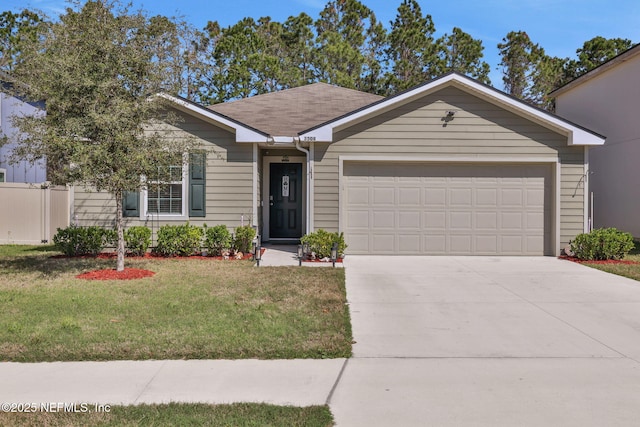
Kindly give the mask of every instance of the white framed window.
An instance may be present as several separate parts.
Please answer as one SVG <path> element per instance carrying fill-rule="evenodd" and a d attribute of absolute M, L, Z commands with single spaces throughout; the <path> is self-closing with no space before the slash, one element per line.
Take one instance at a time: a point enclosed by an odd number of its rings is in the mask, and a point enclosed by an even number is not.
<path fill-rule="evenodd" d="M 187 200 L 188 196 L 188 164 L 183 157 L 183 163 L 160 167 L 159 166 L 157 176 L 148 178 L 146 189 L 142 192 L 143 200 L 143 208 L 142 217 L 155 216 L 169 219 L 184 220 L 188 218 Z"/>
<path fill-rule="evenodd" d="M 6 169 L 0 168 L 0 183 L 2 183 L 6 182 Z"/>

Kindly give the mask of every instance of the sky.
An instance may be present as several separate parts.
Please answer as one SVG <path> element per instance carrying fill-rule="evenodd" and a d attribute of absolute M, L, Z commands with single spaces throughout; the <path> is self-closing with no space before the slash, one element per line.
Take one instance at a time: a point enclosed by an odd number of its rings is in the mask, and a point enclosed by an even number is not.
<path fill-rule="evenodd" d="M 509 31 L 525 31 L 533 41 L 543 47 L 548 55 L 575 58 L 577 49 L 586 41 L 597 36 L 608 38 L 627 38 L 636 43 L 640 42 L 640 1 L 636 0 L 516 0 L 464 0 L 436 1 L 418 0 L 424 14 L 430 14 L 436 27 L 436 38 L 450 32 L 456 26 L 483 42 L 485 59 L 491 66 L 491 82 L 497 89 L 502 89 L 502 75 L 499 65 L 500 59 L 497 46 Z M 135 9 L 143 9 L 151 15 L 179 16 L 201 30 L 208 21 L 217 21 L 224 27 L 232 25 L 245 17 L 258 18 L 269 15 L 273 20 L 283 22 L 290 16 L 306 12 L 315 20 L 328 0 L 129 0 Z M 64 8 L 70 4 L 64 0 L 0 0 L 0 11 L 10 10 L 16 13 L 24 8 L 39 9 L 53 18 L 64 12 Z M 375 12 L 377 19 L 389 28 L 402 0 L 359 0 Z"/>

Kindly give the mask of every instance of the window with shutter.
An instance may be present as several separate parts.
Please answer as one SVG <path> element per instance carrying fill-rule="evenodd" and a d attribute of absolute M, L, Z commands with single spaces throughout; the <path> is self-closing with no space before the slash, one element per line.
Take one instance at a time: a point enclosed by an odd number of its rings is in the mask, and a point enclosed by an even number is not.
<path fill-rule="evenodd" d="M 205 183 L 206 179 L 206 157 L 204 153 L 192 153 L 187 156 L 183 156 L 184 163 L 180 164 L 179 160 L 174 164 L 167 166 L 159 167 L 156 176 L 147 178 L 147 188 L 142 191 L 143 216 L 155 215 L 168 219 L 176 219 L 183 220 L 192 217 L 204 217 L 206 213 Z M 131 217 L 140 217 L 140 205 L 141 199 L 139 193 L 125 193 L 123 204 L 124 216 Z"/>

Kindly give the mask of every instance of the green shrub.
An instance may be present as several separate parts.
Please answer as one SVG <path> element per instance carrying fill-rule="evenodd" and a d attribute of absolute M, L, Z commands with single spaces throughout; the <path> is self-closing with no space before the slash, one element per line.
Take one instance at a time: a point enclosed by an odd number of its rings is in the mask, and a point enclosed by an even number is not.
<path fill-rule="evenodd" d="M 232 238 L 230 233 L 225 225 L 219 225 L 208 228 L 205 224 L 204 229 L 204 242 L 203 246 L 211 256 L 221 256 L 223 251 L 231 249 Z"/>
<path fill-rule="evenodd" d="M 203 239 L 203 228 L 187 224 L 180 225 L 167 225 L 160 227 L 157 237 L 157 245 L 154 249 L 155 253 L 165 256 L 189 256 L 194 254 L 200 252 L 202 237 Z"/>
<path fill-rule="evenodd" d="M 256 232 L 254 228 L 250 226 L 243 226 L 235 228 L 235 236 L 233 244 L 233 248 L 236 252 L 249 253 L 251 250 L 252 242 L 256 235 Z"/>
<path fill-rule="evenodd" d="M 577 236 L 571 244 L 571 251 L 580 259 L 589 260 L 623 259 L 634 247 L 633 237 L 630 233 L 622 232 L 614 228 L 594 229 L 591 233 L 584 233 Z"/>
<path fill-rule="evenodd" d="M 301 244 L 308 243 L 311 251 L 315 254 L 317 258 L 326 258 L 331 256 L 331 249 L 334 243 L 338 243 L 338 256 L 343 255 L 347 247 L 345 242 L 343 233 L 334 233 L 328 232 L 322 229 L 320 229 L 315 232 L 306 235 L 301 238 Z"/>
<path fill-rule="evenodd" d="M 132 254 L 136 256 L 144 256 L 146 253 L 151 243 L 151 230 L 144 226 L 133 226 L 124 231 L 124 237 L 127 250 Z"/>
<path fill-rule="evenodd" d="M 53 240 L 55 247 L 68 256 L 91 255 L 97 255 L 107 246 L 113 245 L 117 238 L 117 233 L 113 230 L 107 230 L 97 226 L 83 227 L 71 226 L 64 229 L 58 228 Z"/>

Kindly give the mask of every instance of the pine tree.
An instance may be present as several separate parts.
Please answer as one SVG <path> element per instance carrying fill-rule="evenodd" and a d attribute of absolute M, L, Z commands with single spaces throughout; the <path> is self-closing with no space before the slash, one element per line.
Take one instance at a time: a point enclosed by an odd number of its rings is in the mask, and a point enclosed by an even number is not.
<path fill-rule="evenodd" d="M 320 17 L 315 23 L 317 35 L 314 53 L 314 65 L 317 80 L 349 88 L 365 90 L 370 89 L 372 80 L 376 80 L 380 68 L 378 54 L 383 51 L 385 33 L 381 24 L 377 22 L 374 13 L 360 2 L 356 0 L 331 0 L 320 13 Z"/>
<path fill-rule="evenodd" d="M 423 16 L 419 3 L 415 0 L 403 0 L 397 11 L 396 19 L 391 23 L 391 29 L 388 36 L 389 44 L 386 53 L 389 62 L 393 64 L 391 72 L 387 76 L 389 83 L 389 93 L 397 92 L 417 85 L 436 76 L 438 70 L 436 65 L 438 61 L 436 54 L 436 47 L 433 36 L 435 29 L 431 16 L 427 15 Z"/>
<path fill-rule="evenodd" d="M 520 31 L 512 31 L 507 34 L 502 43 L 497 44 L 502 58 L 500 64 L 503 70 L 503 78 L 504 88 L 506 92 L 514 96 L 525 100 L 529 95 L 530 88 L 533 83 L 532 78 L 538 64 L 544 53 L 540 46 L 532 42 L 526 32 Z"/>
<path fill-rule="evenodd" d="M 459 28 L 455 27 L 450 35 L 446 34 L 437 41 L 439 52 L 440 61 L 439 66 L 440 73 L 445 73 L 453 71 L 470 76 L 486 84 L 490 84 L 489 74 L 490 70 L 489 64 L 482 60 L 484 47 L 481 40 L 475 39 L 470 35 Z"/>

